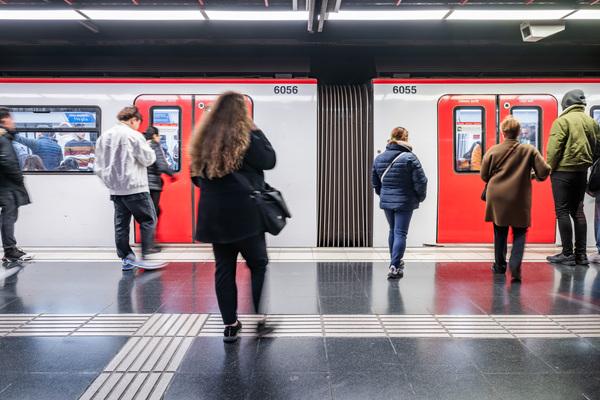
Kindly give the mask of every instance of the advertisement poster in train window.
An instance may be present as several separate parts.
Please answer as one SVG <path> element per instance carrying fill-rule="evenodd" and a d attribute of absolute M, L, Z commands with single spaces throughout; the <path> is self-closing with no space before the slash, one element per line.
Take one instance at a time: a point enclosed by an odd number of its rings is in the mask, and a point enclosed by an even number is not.
<path fill-rule="evenodd" d="M 18 157 L 21 168 L 25 172 L 92 172 L 95 160 L 95 146 L 99 133 L 99 109 L 95 107 L 65 107 L 61 106 L 47 107 L 25 106 L 27 107 L 11 107 L 12 114 L 15 121 L 18 134 L 13 145 Z"/>
<path fill-rule="evenodd" d="M 540 135 L 541 113 L 539 107 L 512 107 L 511 112 L 512 116 L 516 118 L 520 122 L 521 128 L 521 133 L 519 136 L 520 143 L 532 145 L 541 151 L 540 142 Z"/>
<path fill-rule="evenodd" d="M 455 172 L 476 172 L 480 171 L 484 145 L 484 110 L 480 107 L 456 107 L 454 114 L 455 161 Z"/>
<path fill-rule="evenodd" d="M 158 129 L 161 137 L 161 146 L 165 155 L 168 165 L 175 171 L 180 171 L 180 154 L 181 148 L 180 144 L 181 140 L 180 130 L 181 120 L 181 110 L 177 107 L 152 107 L 151 112 L 151 124 Z"/>
<path fill-rule="evenodd" d="M 600 106 L 596 106 L 591 109 L 591 114 L 593 119 L 600 124 Z"/>

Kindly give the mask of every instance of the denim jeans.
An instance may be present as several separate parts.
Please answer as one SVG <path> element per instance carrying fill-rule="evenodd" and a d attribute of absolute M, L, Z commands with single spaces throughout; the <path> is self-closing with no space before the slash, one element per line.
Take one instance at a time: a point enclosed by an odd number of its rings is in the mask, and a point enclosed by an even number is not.
<path fill-rule="evenodd" d="M 18 216 L 18 208 L 16 204 L 10 204 L 1 208 L 0 219 L 0 232 L 2 239 L 2 243 L 4 250 L 9 249 L 15 247 L 17 243 L 15 236 L 15 224 L 17 220 Z"/>
<path fill-rule="evenodd" d="M 255 312 L 259 313 L 262 293 L 268 259 L 265 237 L 264 233 L 259 235 L 244 239 L 238 242 L 225 244 L 215 243 L 212 245 L 216 263 L 215 278 L 215 286 L 218 303 L 224 324 L 229 325 L 234 324 L 237 320 L 237 289 L 236 280 L 237 258 L 238 254 L 241 254 L 250 270 L 251 276 L 252 295 Z"/>
<path fill-rule="evenodd" d="M 389 232 L 388 241 L 391 259 L 391 265 L 397 268 L 400 268 L 400 262 L 404 255 L 406 247 L 406 242 L 409 226 L 413 211 L 384 210 L 390 228 Z"/>
<path fill-rule="evenodd" d="M 154 245 L 154 236 L 157 216 L 152 201 L 148 192 L 122 196 L 111 196 L 114 206 L 115 212 L 114 216 L 115 236 L 118 257 L 122 259 L 134 257 L 134 253 L 129 244 L 130 236 L 130 228 L 132 216 L 140 226 L 142 251 L 143 257 Z"/>
<path fill-rule="evenodd" d="M 519 272 L 521 267 L 523 257 L 525 248 L 527 228 L 518 228 L 512 227 L 513 235 L 513 244 L 509 264 L 511 272 Z M 505 268 L 507 264 L 506 260 L 507 250 L 507 244 L 509 231 L 509 227 L 501 227 L 494 224 L 494 237 L 495 259 L 495 264 L 500 268 Z"/>
<path fill-rule="evenodd" d="M 596 246 L 599 254 L 600 252 L 600 193 L 597 193 L 595 199 L 595 206 L 594 223 L 594 227 Z"/>
<path fill-rule="evenodd" d="M 558 171 L 552 173 L 551 177 L 552 189 L 555 205 L 556 216 L 564 255 L 569 255 L 573 254 L 573 224 L 575 235 L 575 254 L 586 254 L 587 221 L 583 210 L 583 203 L 587 182 L 587 171 L 571 172 L 566 172 Z"/>

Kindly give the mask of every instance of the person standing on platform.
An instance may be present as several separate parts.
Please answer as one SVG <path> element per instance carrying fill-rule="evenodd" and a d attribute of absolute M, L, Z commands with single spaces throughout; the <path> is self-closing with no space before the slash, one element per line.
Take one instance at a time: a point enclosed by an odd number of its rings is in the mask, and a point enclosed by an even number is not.
<path fill-rule="evenodd" d="M 155 153 L 146 141 L 144 135 L 137 131 L 142 121 L 142 116 L 136 107 L 132 106 L 121 110 L 117 116 L 119 123 L 103 133 L 99 138 L 96 144 L 96 161 L 94 170 L 108 188 L 114 205 L 115 212 L 114 219 L 117 254 L 122 261 L 122 271 L 130 271 L 137 267 L 145 269 L 155 269 L 163 267 L 164 263 L 149 261 L 148 256 L 156 252 L 154 248 L 154 237 L 156 221 L 156 214 L 149 192 L 147 168 L 156 161 Z M 137 258 L 129 245 L 131 217 L 140 225 L 142 241 L 142 258 Z"/>
<path fill-rule="evenodd" d="M 194 239 L 206 243 L 211 243 L 216 262 L 215 285 L 219 307 L 225 327 L 224 342 L 235 342 L 242 327 L 237 314 L 237 292 L 236 279 L 237 256 L 241 254 L 250 270 L 254 311 L 259 314 L 263 286 L 268 258 L 265 237 L 265 227 L 257 204 L 252 195 L 254 191 L 265 187 L 264 170 L 274 169 L 276 162 L 276 154 L 265 134 L 255 126 L 249 116 L 244 96 L 234 92 L 226 92 L 217 99 L 210 113 L 195 132 L 190 147 L 192 181 L 200 189 L 201 195 L 198 204 L 197 228 Z M 262 318 L 256 327 L 259 336 L 271 332 L 272 328 Z"/>
<path fill-rule="evenodd" d="M 550 173 L 550 167 L 544 160 L 541 154 L 534 146 L 527 144 L 520 144 L 518 139 L 521 129 L 519 121 L 509 115 L 501 124 L 501 130 L 505 139 L 503 143 L 492 146 L 484 156 L 480 173 L 482 180 L 487 183 L 485 199 L 486 203 L 486 210 L 485 221 L 494 223 L 494 238 L 495 262 L 491 269 L 497 274 L 505 274 L 507 267 L 506 257 L 509 226 L 513 232 L 513 244 L 509 264 L 513 282 L 521 282 L 521 265 L 524 253 L 527 230 L 531 224 L 531 210 L 532 196 L 531 171 L 533 170 L 536 179 L 542 181 L 546 179 Z"/>
<path fill-rule="evenodd" d="M 150 125 L 145 132 L 145 136 L 150 146 L 154 151 L 156 155 L 156 162 L 151 165 L 148 169 L 148 178 L 150 194 L 157 216 L 157 224 L 161 213 L 160 204 L 160 199 L 164 183 L 161 175 L 164 174 L 168 175 L 173 181 L 175 178 L 175 172 L 169 166 L 160 142 L 160 135 L 158 129 Z M 159 245 L 155 244 L 154 248 L 160 251 L 161 249 Z"/>
<path fill-rule="evenodd" d="M 32 259 L 32 257 L 17 247 L 17 242 L 15 236 L 15 224 L 18 218 L 18 208 L 30 203 L 29 197 L 24 184 L 24 179 L 13 144 L 16 135 L 15 131 L 16 127 L 8 108 L 0 107 L 0 223 L 0 231 L 4 253 L 3 258 L 3 262 L 27 261 Z"/>
<path fill-rule="evenodd" d="M 586 190 L 588 169 L 596 159 L 600 140 L 600 131 L 596 122 L 585 113 L 586 99 L 582 90 L 572 90 L 565 94 L 561 103 L 563 110 L 562 114 L 553 123 L 547 147 L 547 161 L 552 169 L 551 178 L 555 209 L 562 246 L 561 253 L 547 257 L 548 262 L 569 265 L 589 265 L 586 253 L 587 229 L 587 223 L 583 208 L 583 202 Z M 573 227 L 571 223 L 571 218 L 574 224 L 575 244 L 573 248 Z"/>
<path fill-rule="evenodd" d="M 413 212 L 426 197 L 427 185 L 427 179 L 420 162 L 417 157 L 412 151 L 412 147 L 408 142 L 408 131 L 404 128 L 398 127 L 393 129 L 385 151 L 377 156 L 373 164 L 372 177 L 372 182 L 375 192 L 380 198 L 380 208 L 384 210 L 390 228 L 388 240 L 391 261 L 388 275 L 388 279 L 401 279 L 404 274 L 404 263 L 403 258 L 406 247 L 406 241 L 410 222 Z"/>

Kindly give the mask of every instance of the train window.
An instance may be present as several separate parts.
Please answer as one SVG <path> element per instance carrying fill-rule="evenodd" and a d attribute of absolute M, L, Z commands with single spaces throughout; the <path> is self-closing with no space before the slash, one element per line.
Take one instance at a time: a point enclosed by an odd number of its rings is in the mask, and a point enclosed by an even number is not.
<path fill-rule="evenodd" d="M 454 111 L 454 129 L 455 171 L 461 173 L 476 172 L 480 171 L 483 154 L 483 149 L 485 148 L 484 137 L 485 128 L 484 124 L 485 118 L 485 110 L 481 107 L 457 107 Z"/>
<path fill-rule="evenodd" d="M 521 126 L 521 133 L 519 136 L 520 143 L 532 145 L 541 151 L 540 131 L 541 123 L 541 111 L 540 107 L 518 106 L 511 109 L 511 115 L 519 121 Z"/>
<path fill-rule="evenodd" d="M 590 111 L 590 113 L 593 119 L 595 119 L 600 125 L 600 106 L 593 106 Z"/>
<path fill-rule="evenodd" d="M 17 135 L 13 145 L 17 153 L 21 167 L 24 172 L 32 173 L 47 172 L 92 172 L 95 158 L 94 150 L 97 139 L 100 133 L 100 108 L 93 106 L 15 106 L 10 108 L 16 125 Z"/>
<path fill-rule="evenodd" d="M 180 172 L 181 138 L 181 110 L 179 107 L 167 106 L 156 106 L 151 108 L 151 124 L 158 129 L 161 137 L 161 146 L 165 155 L 168 165 L 175 171 Z"/>

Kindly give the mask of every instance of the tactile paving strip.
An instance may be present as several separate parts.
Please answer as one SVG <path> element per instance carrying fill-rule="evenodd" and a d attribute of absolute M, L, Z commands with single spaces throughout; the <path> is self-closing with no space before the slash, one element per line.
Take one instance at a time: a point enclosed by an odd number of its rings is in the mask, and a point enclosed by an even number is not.
<path fill-rule="evenodd" d="M 271 337 L 439 337 L 462 338 L 521 338 L 534 337 L 545 338 L 600 337 L 600 314 L 578 315 L 432 315 L 426 314 L 404 315 L 388 315 L 364 314 L 356 315 L 336 314 L 332 315 L 267 315 L 267 321 L 276 327 Z M 6 314 L 0 314 L 0 336 L 85 336 L 172 337 L 222 336 L 223 327 L 220 315 L 215 314 Z M 253 336 L 259 316 L 253 315 L 239 315 L 244 327 L 240 336 Z"/>

